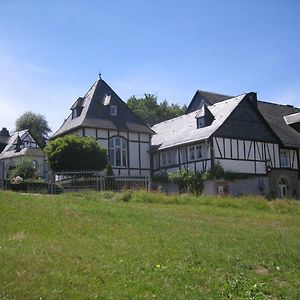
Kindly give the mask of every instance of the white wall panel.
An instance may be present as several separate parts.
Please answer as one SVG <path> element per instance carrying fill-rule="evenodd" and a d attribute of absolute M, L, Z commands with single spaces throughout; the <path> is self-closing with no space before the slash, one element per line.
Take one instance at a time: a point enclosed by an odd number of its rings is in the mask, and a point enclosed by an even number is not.
<path fill-rule="evenodd" d="M 150 168 L 150 156 L 149 152 L 150 144 L 146 143 L 142 143 L 140 144 L 141 158 L 141 168 Z"/>
<path fill-rule="evenodd" d="M 127 132 L 121 131 L 120 130 L 119 135 L 127 139 Z"/>
<path fill-rule="evenodd" d="M 225 157 L 227 158 L 231 158 L 231 148 L 230 139 L 225 139 Z"/>
<path fill-rule="evenodd" d="M 139 152 L 138 143 L 136 142 L 129 142 L 129 146 L 130 164 L 130 168 L 139 168 Z"/>
<path fill-rule="evenodd" d="M 140 141 L 150 142 L 149 141 L 149 134 L 141 133 L 140 134 Z"/>
<path fill-rule="evenodd" d="M 237 153 L 237 140 L 233 139 L 232 142 L 232 158 L 238 159 L 236 158 L 238 158 Z"/>
<path fill-rule="evenodd" d="M 238 157 L 240 159 L 245 159 L 244 152 L 244 141 L 240 140 L 238 140 L 238 146 L 239 150 Z"/>
<path fill-rule="evenodd" d="M 130 132 L 129 135 L 129 139 L 131 140 L 138 141 L 138 133 L 136 133 Z"/>
<path fill-rule="evenodd" d="M 228 160 L 223 160 L 221 159 L 219 160 L 225 171 L 230 171 L 240 173 L 255 173 L 254 162 L 252 161 L 246 161 Z"/>
<path fill-rule="evenodd" d="M 100 138 L 108 138 L 108 130 L 102 129 L 97 129 L 97 136 Z"/>
<path fill-rule="evenodd" d="M 259 174 L 266 174 L 266 167 L 265 162 L 257 162 L 256 165 L 256 173 Z"/>
<path fill-rule="evenodd" d="M 96 129 L 92 128 L 85 128 L 85 136 L 94 137 L 96 137 Z"/>
<path fill-rule="evenodd" d="M 110 137 L 115 136 L 118 134 L 117 131 L 114 130 L 110 130 L 109 133 Z"/>

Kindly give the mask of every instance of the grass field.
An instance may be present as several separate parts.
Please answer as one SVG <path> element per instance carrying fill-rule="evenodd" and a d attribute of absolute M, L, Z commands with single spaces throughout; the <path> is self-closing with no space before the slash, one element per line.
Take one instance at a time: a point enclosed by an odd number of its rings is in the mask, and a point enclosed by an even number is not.
<path fill-rule="evenodd" d="M 161 194 L 150 194 L 146 192 L 126 193 L 87 193 L 65 194 L 56 196 L 40 195 L 28 195 L 0 191 L 0 299 L 274 299 L 300 299 L 300 203 L 295 201 L 276 201 L 268 202 L 263 199 L 251 198 L 213 198 L 181 196 L 165 196 Z"/>

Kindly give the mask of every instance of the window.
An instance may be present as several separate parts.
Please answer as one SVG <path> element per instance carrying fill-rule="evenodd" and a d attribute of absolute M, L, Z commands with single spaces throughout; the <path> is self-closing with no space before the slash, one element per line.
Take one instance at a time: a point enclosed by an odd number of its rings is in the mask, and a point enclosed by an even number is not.
<path fill-rule="evenodd" d="M 127 165 L 127 143 L 125 139 L 120 137 L 115 137 L 110 139 L 109 146 L 110 162 L 112 166 L 117 167 L 126 167 Z"/>
<path fill-rule="evenodd" d="M 192 146 L 190 147 L 189 148 L 189 159 L 191 160 L 195 160 L 195 148 L 196 147 Z"/>
<path fill-rule="evenodd" d="M 110 114 L 113 116 L 117 116 L 117 107 L 113 105 L 111 105 L 110 108 Z"/>
<path fill-rule="evenodd" d="M 205 127 L 205 118 L 204 117 L 200 117 L 198 118 L 197 119 L 197 128 L 200 128 Z"/>
<path fill-rule="evenodd" d="M 158 169 L 159 167 L 159 154 L 154 154 L 153 157 L 154 169 Z"/>
<path fill-rule="evenodd" d="M 180 151 L 180 161 L 181 163 L 185 163 L 186 161 L 186 148 L 181 148 Z"/>
<path fill-rule="evenodd" d="M 281 167 L 289 167 L 289 155 L 288 150 L 280 150 L 280 161 Z"/>
<path fill-rule="evenodd" d="M 83 107 L 75 107 L 77 108 L 72 109 L 72 119 L 76 118 L 80 116 L 83 109 Z"/>
<path fill-rule="evenodd" d="M 38 174 L 39 172 L 39 165 L 38 161 L 34 160 L 32 160 L 32 163 L 33 169 L 34 167 Z"/>
<path fill-rule="evenodd" d="M 200 145 L 196 145 L 198 146 L 190 146 L 189 149 L 189 160 L 198 160 L 203 158 L 202 150 L 202 146 Z"/>
<path fill-rule="evenodd" d="M 161 153 L 161 164 L 162 166 L 167 165 L 177 164 L 177 150 L 172 150 L 168 151 Z"/>

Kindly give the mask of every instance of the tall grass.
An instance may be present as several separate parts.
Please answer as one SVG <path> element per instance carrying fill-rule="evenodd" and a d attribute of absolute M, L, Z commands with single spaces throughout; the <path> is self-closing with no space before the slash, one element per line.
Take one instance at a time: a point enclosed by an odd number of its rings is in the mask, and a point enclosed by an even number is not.
<path fill-rule="evenodd" d="M 170 299 L 300 299 L 300 238 L 300 209 L 299 202 L 282 200 L 268 201 L 262 198 L 245 197 L 235 198 L 195 197 L 187 195 L 166 195 L 159 193 L 149 193 L 145 191 L 119 193 L 105 192 L 74 193 L 53 196 L 22 194 L 0 191 L 0 299 Z"/>

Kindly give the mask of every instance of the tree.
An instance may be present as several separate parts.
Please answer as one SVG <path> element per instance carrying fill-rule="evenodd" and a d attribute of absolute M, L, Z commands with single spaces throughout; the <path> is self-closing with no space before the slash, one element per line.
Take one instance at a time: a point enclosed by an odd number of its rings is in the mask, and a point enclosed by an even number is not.
<path fill-rule="evenodd" d="M 101 149 L 99 145 L 95 139 L 90 137 L 80 137 L 73 135 L 69 135 L 62 137 L 60 137 L 52 141 L 46 146 L 45 151 L 46 156 L 49 162 L 52 169 L 56 171 L 73 171 L 96 170 L 103 170 L 106 165 L 107 161 L 107 153 L 105 149 Z"/>
<path fill-rule="evenodd" d="M 138 98 L 135 96 L 130 97 L 127 101 L 127 104 L 131 110 L 135 113 L 142 119 L 151 126 L 158 123 L 184 114 L 186 107 L 185 105 L 181 107 L 176 104 L 170 104 L 165 100 L 161 103 L 157 103 L 157 96 L 150 94 L 144 94 L 144 98 Z"/>
<path fill-rule="evenodd" d="M 47 139 L 48 135 L 51 131 L 47 122 L 44 116 L 39 114 L 34 113 L 30 111 L 27 111 L 19 117 L 16 121 L 16 130 L 18 131 L 28 129 L 30 133 L 35 140 L 40 146 L 42 148 L 44 148 L 45 144 L 45 140 Z"/>

